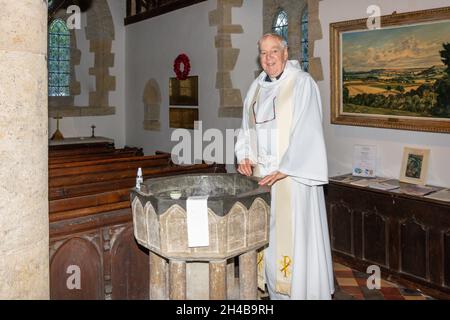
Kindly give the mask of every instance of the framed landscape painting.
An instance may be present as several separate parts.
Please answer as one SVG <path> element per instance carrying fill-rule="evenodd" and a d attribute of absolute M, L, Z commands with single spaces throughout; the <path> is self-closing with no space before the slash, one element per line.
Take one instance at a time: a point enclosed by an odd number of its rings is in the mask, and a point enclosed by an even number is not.
<path fill-rule="evenodd" d="M 367 18 L 330 24 L 331 67 L 331 123 L 335 124 L 450 133 L 450 7 L 382 16 L 380 20 L 381 29 L 367 29 Z"/>

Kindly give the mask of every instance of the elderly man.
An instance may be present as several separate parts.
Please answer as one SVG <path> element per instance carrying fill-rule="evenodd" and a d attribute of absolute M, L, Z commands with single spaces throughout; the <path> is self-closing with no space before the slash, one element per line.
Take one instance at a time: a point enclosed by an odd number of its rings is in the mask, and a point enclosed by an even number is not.
<path fill-rule="evenodd" d="M 317 85 L 309 74 L 301 70 L 298 61 L 288 60 L 287 45 L 283 38 L 275 34 L 266 34 L 258 41 L 261 66 L 264 70 L 252 84 L 245 99 L 242 126 L 236 144 L 235 150 L 238 161 L 238 172 L 245 175 L 261 177 L 260 184 L 271 186 L 271 209 L 269 246 L 264 252 L 265 280 L 271 299 L 330 299 L 334 291 L 333 271 L 324 198 L 322 185 L 328 182 L 327 162 L 322 127 L 322 113 L 320 95 Z"/>

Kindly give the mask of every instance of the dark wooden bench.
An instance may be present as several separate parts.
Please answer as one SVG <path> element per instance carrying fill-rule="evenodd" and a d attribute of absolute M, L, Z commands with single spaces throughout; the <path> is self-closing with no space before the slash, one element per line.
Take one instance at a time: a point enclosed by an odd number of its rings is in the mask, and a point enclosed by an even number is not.
<path fill-rule="evenodd" d="M 57 164 L 69 163 L 73 162 L 92 161 L 105 159 L 109 159 L 122 158 L 136 156 L 143 156 L 142 149 L 134 148 L 127 148 L 120 149 L 112 149 L 102 150 L 98 152 L 93 152 L 77 154 L 77 153 L 72 154 L 68 155 L 53 155 L 49 152 L 49 166 Z"/>
<path fill-rule="evenodd" d="M 69 177 L 59 177 L 50 180 L 49 199 L 52 200 L 91 194 L 98 192 L 103 192 L 121 189 L 134 186 L 136 181 L 136 170 L 125 170 L 105 173 L 84 174 L 84 175 Z M 144 178 L 149 177 L 158 177 L 170 175 L 177 175 L 186 173 L 209 172 L 225 172 L 224 167 L 217 165 L 213 166 L 205 164 L 199 164 L 190 166 L 161 166 L 142 168 Z"/>
<path fill-rule="evenodd" d="M 49 146 L 49 157 L 66 156 L 76 155 L 87 154 L 95 153 L 110 152 L 115 150 L 114 144 L 110 143 L 94 143 L 90 144 L 77 144 L 63 145 Z"/>
<path fill-rule="evenodd" d="M 93 186 L 82 185 L 78 190 L 84 194 L 73 195 L 76 193 L 66 192 L 63 196 L 50 200 L 49 206 L 50 222 L 69 218 L 85 216 L 98 213 L 127 208 L 131 207 L 129 200 L 130 189 L 135 186 L 135 179 L 124 179 L 126 180 L 117 179 L 114 186 L 108 190 L 97 184 Z M 190 173 L 217 173 L 226 171 L 224 165 L 208 164 L 199 164 L 188 166 L 176 166 L 165 168 L 156 168 L 143 172 L 144 179 L 183 174 Z M 120 185 L 120 188 L 115 187 Z"/>
<path fill-rule="evenodd" d="M 114 163 L 127 161 L 131 161 L 139 157 L 144 157 L 143 155 L 134 153 L 128 156 L 124 152 L 120 155 L 124 155 L 121 157 L 109 157 L 102 159 L 91 159 L 79 161 L 62 162 L 60 163 L 49 164 L 49 170 L 53 169 L 64 168 L 68 168 L 88 166 Z M 155 152 L 155 155 L 150 157 L 161 158 L 168 158 L 171 163 L 171 154 L 163 152 Z M 124 159 L 128 157 L 130 159 Z"/>
<path fill-rule="evenodd" d="M 49 166 L 49 178 L 52 179 L 57 177 L 77 175 L 92 173 L 108 172 L 127 169 L 133 169 L 141 167 L 166 166 L 170 164 L 170 157 L 167 155 L 156 155 L 152 156 L 131 157 L 116 159 L 109 159 L 94 161 L 75 162 L 57 165 L 59 166 Z"/>
<path fill-rule="evenodd" d="M 93 182 L 78 185 L 73 184 L 50 188 L 49 216 L 50 226 L 50 299 L 149 299 L 149 265 L 148 250 L 138 245 L 134 238 L 132 219 L 129 197 L 130 189 L 135 185 L 136 171 L 123 168 L 119 161 L 103 161 L 99 163 L 91 163 L 92 167 L 115 164 L 121 169 L 112 171 L 114 180 L 98 181 L 100 174 L 109 174 L 109 172 L 98 172 Z M 224 165 L 210 164 L 200 164 L 188 166 L 179 166 L 170 164 L 160 167 L 143 168 L 144 179 L 188 173 L 203 173 L 226 172 Z M 71 266 L 78 266 L 81 271 L 81 289 L 72 291 L 67 286 Z M 89 165 L 75 167 L 87 171 L 79 175 L 92 177 Z M 54 180 L 65 176 L 50 177 L 50 183 Z M 66 168 L 53 168 L 56 169 L 74 169 L 70 166 Z M 78 177 L 75 173 L 72 177 Z"/>

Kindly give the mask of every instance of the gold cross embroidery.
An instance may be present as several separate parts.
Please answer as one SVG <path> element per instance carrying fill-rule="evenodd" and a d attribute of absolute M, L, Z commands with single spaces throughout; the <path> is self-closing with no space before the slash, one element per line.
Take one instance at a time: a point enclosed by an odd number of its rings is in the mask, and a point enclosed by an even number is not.
<path fill-rule="evenodd" d="M 258 271 L 261 272 L 262 272 L 263 263 L 264 255 L 263 251 L 259 252 L 258 251 L 257 258 L 257 263 Z"/>
<path fill-rule="evenodd" d="M 283 260 L 282 258 L 281 263 L 282 266 L 280 270 L 283 274 L 284 272 L 284 277 L 287 278 L 287 273 L 289 272 L 288 268 L 291 264 L 291 260 L 289 256 L 283 256 Z"/>

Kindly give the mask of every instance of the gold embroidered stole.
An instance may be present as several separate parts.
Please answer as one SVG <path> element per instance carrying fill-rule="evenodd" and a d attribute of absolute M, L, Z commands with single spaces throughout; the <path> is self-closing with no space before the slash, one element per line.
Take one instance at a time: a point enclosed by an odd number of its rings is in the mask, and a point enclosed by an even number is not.
<path fill-rule="evenodd" d="M 292 278 L 293 252 L 293 248 L 291 192 L 291 178 L 287 177 L 278 181 L 273 185 L 272 190 L 275 198 L 276 252 L 276 292 L 283 294 L 290 295 Z M 278 164 L 280 162 L 289 145 L 293 111 L 293 95 L 295 80 L 296 76 L 292 75 L 281 86 L 276 102 L 277 136 L 277 148 Z M 264 290 L 265 276 L 264 263 L 262 258 L 263 252 L 260 252 L 258 259 L 258 286 Z M 253 113 L 250 109 L 256 101 L 258 97 L 260 88 L 258 84 L 254 97 L 249 109 L 249 122 L 251 131 L 256 129 L 255 121 Z M 254 176 L 259 176 L 259 169 L 257 164 L 253 172 Z"/>
<path fill-rule="evenodd" d="M 257 149 L 256 141 L 251 141 L 253 137 L 256 140 L 256 120 L 253 113 L 252 107 L 257 101 L 259 94 L 260 89 L 260 85 L 258 84 L 255 90 L 254 96 L 249 106 L 248 112 L 249 126 L 250 131 L 249 136 L 250 141 L 249 142 L 250 148 L 252 148 L 252 145 L 255 144 Z M 265 283 L 266 285 L 265 273 L 264 250 L 260 250 L 257 255 L 257 266 L 258 284 L 258 288 L 264 292 L 265 292 Z M 253 170 L 253 176 L 260 177 L 260 171 L 258 163 L 255 163 Z"/>

